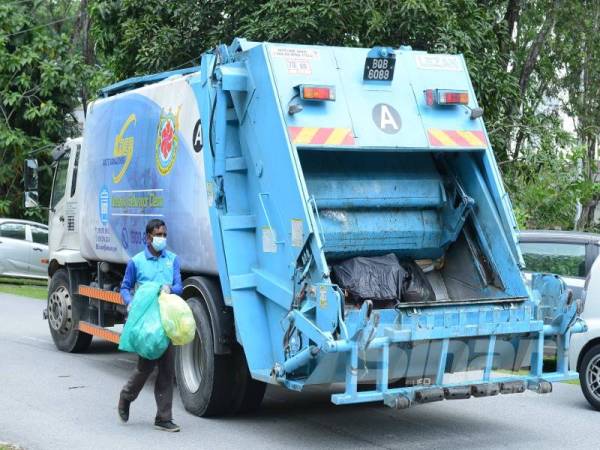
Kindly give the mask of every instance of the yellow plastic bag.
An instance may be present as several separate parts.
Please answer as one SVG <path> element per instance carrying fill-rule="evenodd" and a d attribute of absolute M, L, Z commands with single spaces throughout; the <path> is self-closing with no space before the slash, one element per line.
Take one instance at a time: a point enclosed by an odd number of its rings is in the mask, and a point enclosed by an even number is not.
<path fill-rule="evenodd" d="M 196 325 L 192 311 L 186 302 L 177 295 L 161 293 L 158 300 L 162 325 L 166 334 L 174 345 L 184 345 L 190 343 L 194 338 L 196 329 Z"/>

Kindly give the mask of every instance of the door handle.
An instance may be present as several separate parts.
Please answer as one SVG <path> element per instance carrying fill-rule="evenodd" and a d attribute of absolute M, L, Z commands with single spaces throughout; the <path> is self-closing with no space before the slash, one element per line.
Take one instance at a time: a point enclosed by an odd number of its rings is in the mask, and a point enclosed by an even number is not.
<path fill-rule="evenodd" d="M 37 251 L 41 251 L 39 252 L 43 251 L 41 248 L 34 247 L 33 250 Z"/>
<path fill-rule="evenodd" d="M 59 219 L 60 222 L 64 222 L 64 216 L 60 216 Z"/>

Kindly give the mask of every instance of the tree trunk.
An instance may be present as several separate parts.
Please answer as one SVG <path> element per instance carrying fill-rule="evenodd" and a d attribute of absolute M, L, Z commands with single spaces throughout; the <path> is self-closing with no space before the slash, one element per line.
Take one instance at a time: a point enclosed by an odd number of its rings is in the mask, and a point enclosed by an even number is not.
<path fill-rule="evenodd" d="M 89 32 L 90 24 L 88 12 L 88 0 L 81 0 L 80 6 L 81 14 L 81 27 L 82 51 L 85 63 L 89 66 L 94 65 L 94 58 L 93 49 L 89 44 Z M 81 90 L 81 98 L 84 117 L 87 115 L 87 108 L 89 97 L 87 87 L 83 79 Z"/>
<path fill-rule="evenodd" d="M 560 0 L 554 0 L 552 8 L 546 16 L 541 28 L 531 46 L 526 59 L 522 68 L 519 83 L 521 95 L 523 95 L 527 87 L 531 75 L 534 69 L 540 53 L 548 37 L 551 33 L 554 27 L 556 21 L 557 11 L 560 5 Z"/>
<path fill-rule="evenodd" d="M 535 69 L 540 54 L 556 23 L 557 11 L 560 5 L 560 0 L 554 0 L 551 9 L 546 16 L 539 31 L 532 43 L 526 58 L 521 69 L 519 79 L 520 101 L 513 104 L 511 109 L 510 114 L 517 129 L 516 134 L 511 133 L 511 142 L 514 135 L 515 137 L 513 151 L 512 155 L 513 159 L 517 158 L 520 152 L 520 148 L 524 139 L 524 134 L 518 125 L 523 115 L 522 109 L 526 91 L 529 83 L 530 78 Z"/>
<path fill-rule="evenodd" d="M 515 27 L 520 14 L 521 4 L 521 0 L 508 0 L 507 8 L 503 20 L 503 24 L 505 27 L 499 35 L 499 49 L 500 57 L 504 64 L 507 72 L 510 72 L 510 54 Z"/>

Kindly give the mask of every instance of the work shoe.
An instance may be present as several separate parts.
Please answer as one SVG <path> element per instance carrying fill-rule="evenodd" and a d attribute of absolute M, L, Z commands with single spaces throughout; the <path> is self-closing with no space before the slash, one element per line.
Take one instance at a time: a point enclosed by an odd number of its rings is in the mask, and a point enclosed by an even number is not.
<path fill-rule="evenodd" d="M 155 428 L 159 430 L 171 432 L 179 432 L 181 428 L 172 421 L 155 421 Z"/>
<path fill-rule="evenodd" d="M 130 403 L 132 403 L 129 401 L 121 398 L 119 401 L 118 406 L 118 413 L 120 418 L 123 422 L 127 422 L 129 418 Z"/>

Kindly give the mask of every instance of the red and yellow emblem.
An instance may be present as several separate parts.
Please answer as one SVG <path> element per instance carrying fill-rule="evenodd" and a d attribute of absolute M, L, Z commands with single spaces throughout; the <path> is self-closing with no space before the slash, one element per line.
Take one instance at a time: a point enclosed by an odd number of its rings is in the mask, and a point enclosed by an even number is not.
<path fill-rule="evenodd" d="M 288 127 L 291 141 L 294 144 L 319 145 L 346 146 L 355 146 L 355 140 L 351 129 L 347 128 L 332 128 L 310 127 Z"/>
<path fill-rule="evenodd" d="M 487 148 L 487 141 L 484 132 L 479 130 L 475 131 L 449 130 L 445 130 L 430 128 L 428 131 L 428 139 L 431 147 L 444 147 L 467 148 Z"/>
<path fill-rule="evenodd" d="M 167 175 L 172 168 L 175 162 L 179 140 L 178 134 L 179 126 L 179 117 L 180 107 L 178 107 L 176 113 L 172 113 L 170 109 L 167 112 L 161 111 L 157 132 L 155 148 L 155 153 L 156 167 L 161 175 Z"/>

